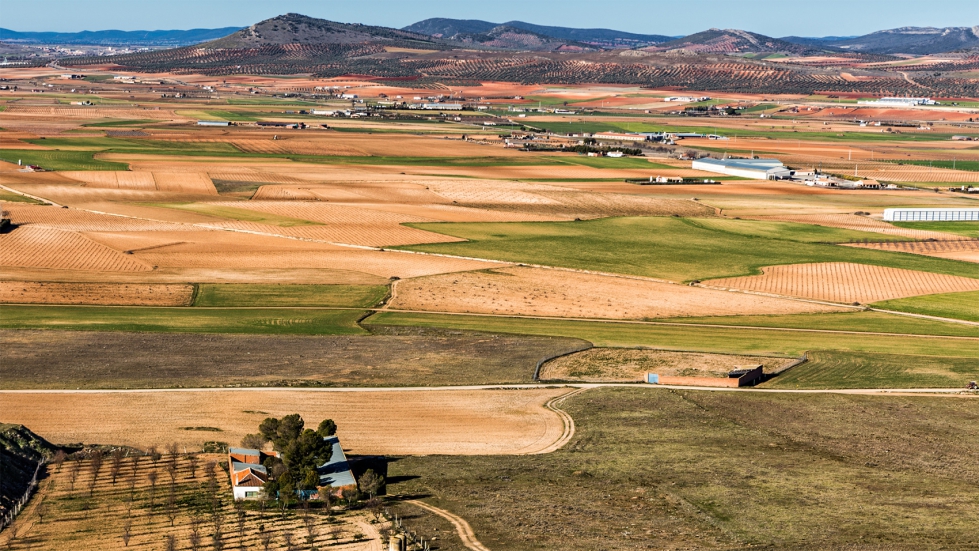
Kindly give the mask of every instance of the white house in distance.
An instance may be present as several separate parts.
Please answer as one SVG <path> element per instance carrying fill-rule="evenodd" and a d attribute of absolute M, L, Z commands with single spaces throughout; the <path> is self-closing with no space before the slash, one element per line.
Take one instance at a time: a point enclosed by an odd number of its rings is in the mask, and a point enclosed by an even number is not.
<path fill-rule="evenodd" d="M 692 168 L 698 170 L 747 178 L 765 180 L 789 178 L 792 173 L 782 162 L 776 159 L 720 159 L 704 158 L 693 161 Z"/>

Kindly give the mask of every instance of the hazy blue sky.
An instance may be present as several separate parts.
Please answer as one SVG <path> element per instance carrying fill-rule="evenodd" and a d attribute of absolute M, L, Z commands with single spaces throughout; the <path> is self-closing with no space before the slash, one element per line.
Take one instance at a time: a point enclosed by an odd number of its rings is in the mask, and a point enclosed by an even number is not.
<path fill-rule="evenodd" d="M 739 28 L 773 36 L 797 35 L 802 36 L 856 35 L 903 26 L 979 26 L 979 0 L 820 0 L 814 1 L 790 0 L 501 0 L 434 2 L 403 0 L 342 1 L 338 0 L 0 0 L 0 26 L 19 31 L 144 30 L 206 28 L 245 26 L 282 13 L 293 12 L 338 21 L 400 27 L 431 17 L 480 19 L 497 22 L 520 20 L 538 24 L 578 27 L 603 27 L 638 33 L 676 35 L 688 34 L 712 27 Z"/>

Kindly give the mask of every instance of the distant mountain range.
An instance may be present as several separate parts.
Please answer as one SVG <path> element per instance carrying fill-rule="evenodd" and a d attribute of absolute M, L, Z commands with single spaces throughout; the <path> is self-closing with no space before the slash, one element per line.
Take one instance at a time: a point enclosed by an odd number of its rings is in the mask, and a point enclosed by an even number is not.
<path fill-rule="evenodd" d="M 782 40 L 818 47 L 829 47 L 865 53 L 886 54 L 906 54 L 925 55 L 979 47 L 979 26 L 973 27 L 950 27 L 944 28 L 922 27 L 905 27 L 880 31 L 857 37 L 835 37 L 813 38 L 786 37 Z"/>
<path fill-rule="evenodd" d="M 0 27 L 0 41 L 11 43 L 57 45 L 92 45 L 115 46 L 181 46 L 195 44 L 226 36 L 238 30 L 240 27 L 226 27 L 215 29 L 168 30 L 144 31 L 124 31 L 118 30 L 86 31 L 71 33 L 43 32 L 19 32 Z"/>
<path fill-rule="evenodd" d="M 824 51 L 846 51 L 873 54 L 901 54 L 924 55 L 958 50 L 979 48 L 979 27 L 906 27 L 875 32 L 864 36 L 789 37 L 775 38 L 739 29 L 710 29 L 682 37 L 653 34 L 639 34 L 599 28 L 585 29 L 538 25 L 520 21 L 497 23 L 480 20 L 437 18 L 426 19 L 400 29 L 368 25 L 340 23 L 293 14 L 285 14 L 245 28 L 139 31 L 85 31 L 76 33 L 20 32 L 0 27 L 0 41 L 10 44 L 75 44 L 133 46 L 182 46 L 198 44 L 213 48 L 245 48 L 276 44 L 361 44 L 373 42 L 405 42 L 435 49 L 447 49 L 463 47 L 492 50 L 551 51 L 595 51 L 603 49 L 645 49 L 652 51 L 681 49 L 696 53 L 780 53 L 807 55 Z"/>
<path fill-rule="evenodd" d="M 465 20 L 442 18 L 430 18 L 402 28 L 403 30 L 451 40 L 472 35 L 500 33 L 500 27 L 521 30 L 547 37 L 607 48 L 626 47 L 631 48 L 647 46 L 671 40 L 678 37 L 659 35 L 636 34 L 608 29 L 585 29 L 551 26 L 537 25 L 520 21 L 511 21 L 503 23 L 495 23 L 479 20 Z"/>

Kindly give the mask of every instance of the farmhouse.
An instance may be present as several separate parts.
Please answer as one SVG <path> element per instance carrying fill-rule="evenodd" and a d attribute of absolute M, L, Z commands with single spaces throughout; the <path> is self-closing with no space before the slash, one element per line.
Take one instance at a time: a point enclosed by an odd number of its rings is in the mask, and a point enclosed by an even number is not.
<path fill-rule="evenodd" d="M 424 103 L 421 105 L 421 109 L 426 110 L 462 110 L 464 106 L 460 103 Z"/>
<path fill-rule="evenodd" d="M 254 449 L 230 447 L 229 452 L 229 469 L 234 497 L 234 499 L 255 499 L 259 497 L 262 487 L 268 480 L 268 472 L 266 467 L 261 464 L 264 459 L 273 455 Z"/>
<path fill-rule="evenodd" d="M 692 165 L 693 169 L 755 179 L 767 180 L 787 178 L 791 176 L 792 172 L 776 159 L 717 159 L 705 158 L 693 161 Z"/>
<path fill-rule="evenodd" d="M 979 221 L 979 208 L 888 208 L 884 209 L 883 218 L 886 221 Z"/>
<path fill-rule="evenodd" d="M 332 493 L 338 493 L 345 489 L 352 488 L 356 488 L 357 483 L 341 445 L 338 437 L 332 436 L 325 439 L 332 445 L 332 450 L 331 459 L 326 463 L 317 468 L 320 478 L 320 488 L 330 488 Z"/>

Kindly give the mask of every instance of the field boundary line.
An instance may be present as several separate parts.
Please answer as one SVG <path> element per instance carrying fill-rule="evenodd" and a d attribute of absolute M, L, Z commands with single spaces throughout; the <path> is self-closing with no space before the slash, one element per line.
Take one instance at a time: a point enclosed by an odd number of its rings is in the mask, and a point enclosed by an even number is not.
<path fill-rule="evenodd" d="M 867 308 L 872 311 L 896 315 L 906 316 L 911 317 L 943 322 L 956 323 L 970 325 L 979 327 L 979 322 L 934 316 L 924 314 L 920 314 L 882 309 L 871 307 Z"/>
<path fill-rule="evenodd" d="M 531 455 L 535 455 L 551 453 L 560 449 L 569 442 L 574 435 L 576 429 L 574 421 L 571 415 L 558 407 L 563 401 L 569 398 L 585 392 L 588 388 L 578 388 L 547 401 L 544 405 L 545 408 L 556 413 L 561 418 L 564 425 L 564 430 L 561 437 L 550 445 L 542 449 L 528 453 Z"/>
<path fill-rule="evenodd" d="M 537 362 L 533 376 L 533 381 L 540 382 L 540 373 L 544 364 L 553 360 L 590 349 L 595 347 L 594 343 L 588 342 L 587 344 L 567 351 L 544 357 Z"/>
<path fill-rule="evenodd" d="M 0 189 L 22 196 L 41 202 L 54 207 L 62 207 L 62 205 L 56 203 L 48 199 L 33 195 L 13 189 L 3 185 L 0 185 Z"/>
<path fill-rule="evenodd" d="M 443 509 L 430 505 L 419 500 L 406 500 L 406 502 L 428 511 L 436 514 L 450 521 L 455 528 L 464 546 L 473 551 L 491 551 L 477 539 L 473 530 L 467 521 L 460 517 Z"/>

